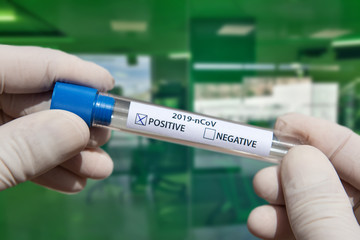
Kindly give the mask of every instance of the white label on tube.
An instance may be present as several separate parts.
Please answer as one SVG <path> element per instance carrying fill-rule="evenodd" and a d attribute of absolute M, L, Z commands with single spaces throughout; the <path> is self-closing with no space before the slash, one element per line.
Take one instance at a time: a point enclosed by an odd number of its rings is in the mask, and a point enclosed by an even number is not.
<path fill-rule="evenodd" d="M 269 156 L 270 150 L 272 144 L 273 134 L 271 131 L 247 126 L 186 112 L 173 109 L 164 108 L 136 102 L 131 102 L 128 115 L 127 126 L 130 129 L 135 129 L 147 133 L 198 143 L 229 149 L 237 150 L 262 156 Z"/>

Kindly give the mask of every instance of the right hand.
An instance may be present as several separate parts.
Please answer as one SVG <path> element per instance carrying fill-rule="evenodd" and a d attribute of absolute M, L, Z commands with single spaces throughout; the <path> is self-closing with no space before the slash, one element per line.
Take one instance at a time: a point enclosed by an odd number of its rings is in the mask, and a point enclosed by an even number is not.
<path fill-rule="evenodd" d="M 253 234 L 261 238 L 270 239 L 360 239 L 360 230 L 356 218 L 359 219 L 360 193 L 360 137 L 350 130 L 342 126 L 316 118 L 303 116 L 298 114 L 290 114 L 279 118 L 276 123 L 275 130 L 292 137 L 298 138 L 302 144 L 306 144 L 314 146 L 298 146 L 291 149 L 279 166 L 273 166 L 262 170 L 254 177 L 254 188 L 258 195 L 268 201 L 270 205 L 262 206 L 253 210 L 248 219 L 248 227 Z"/>

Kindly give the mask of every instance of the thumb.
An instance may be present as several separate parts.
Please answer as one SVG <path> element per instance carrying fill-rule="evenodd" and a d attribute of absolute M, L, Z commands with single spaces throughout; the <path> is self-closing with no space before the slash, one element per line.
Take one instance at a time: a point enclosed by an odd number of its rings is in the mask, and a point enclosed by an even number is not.
<path fill-rule="evenodd" d="M 325 155 L 315 148 L 308 146 L 299 146 L 290 150 L 288 154 L 285 156 L 281 165 L 281 178 L 288 216 L 294 234 L 297 239 L 358 239 L 360 233 L 358 224 L 353 213 L 351 204 L 348 198 L 337 174 L 330 162 Z"/>
<path fill-rule="evenodd" d="M 86 145 L 89 140 L 89 130 L 85 122 L 75 115 L 66 111 L 54 110 L 49 111 L 44 111 L 28 115 L 14 120 L 4 125 L 0 126 L 0 190 L 2 190 L 35 177 L 51 169 L 79 153 Z"/>

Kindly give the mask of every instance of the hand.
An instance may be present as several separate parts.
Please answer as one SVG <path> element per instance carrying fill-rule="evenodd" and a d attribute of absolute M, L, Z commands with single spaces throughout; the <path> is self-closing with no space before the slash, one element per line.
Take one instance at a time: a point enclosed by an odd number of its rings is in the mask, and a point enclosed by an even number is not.
<path fill-rule="evenodd" d="M 89 129 L 85 122 L 77 116 L 69 112 L 58 110 L 50 110 L 51 91 L 56 81 L 64 79 L 71 82 L 90 86 L 105 91 L 113 87 L 114 81 L 111 75 L 104 69 L 92 63 L 84 61 L 74 56 L 55 50 L 33 47 L 19 47 L 0 45 L 0 191 L 25 181 L 30 180 L 36 183 L 58 191 L 71 193 L 80 191 L 84 188 L 87 178 L 102 179 L 111 174 L 113 167 L 112 159 L 98 147 L 107 141 L 110 135 L 108 130 L 95 128 Z"/>
<path fill-rule="evenodd" d="M 254 179 L 254 188 L 258 195 L 268 201 L 271 205 L 261 206 L 252 211 L 248 220 L 248 228 L 255 235 L 261 238 L 268 239 L 359 239 L 360 235 L 359 225 L 356 218 L 360 218 L 360 211 L 356 211 L 360 203 L 360 137 L 349 129 L 327 121 L 295 114 L 290 114 L 279 118 L 276 123 L 275 130 L 288 135 L 297 137 L 302 143 L 313 146 L 299 146 L 292 148 L 284 158 L 280 166 L 274 166 L 264 169 L 257 173 Z"/>

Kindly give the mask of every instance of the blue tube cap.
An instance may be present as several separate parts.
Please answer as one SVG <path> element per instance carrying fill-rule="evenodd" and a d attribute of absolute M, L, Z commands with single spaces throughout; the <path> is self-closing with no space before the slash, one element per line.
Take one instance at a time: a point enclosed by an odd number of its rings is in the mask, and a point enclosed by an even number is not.
<path fill-rule="evenodd" d="M 111 97 L 99 95 L 97 89 L 87 87 L 78 85 L 60 82 L 57 82 L 54 87 L 50 109 L 59 109 L 69 111 L 79 116 L 86 122 L 89 127 L 91 127 L 93 123 L 104 125 L 109 125 L 111 122 L 111 118 L 113 111 L 115 100 Z"/>

